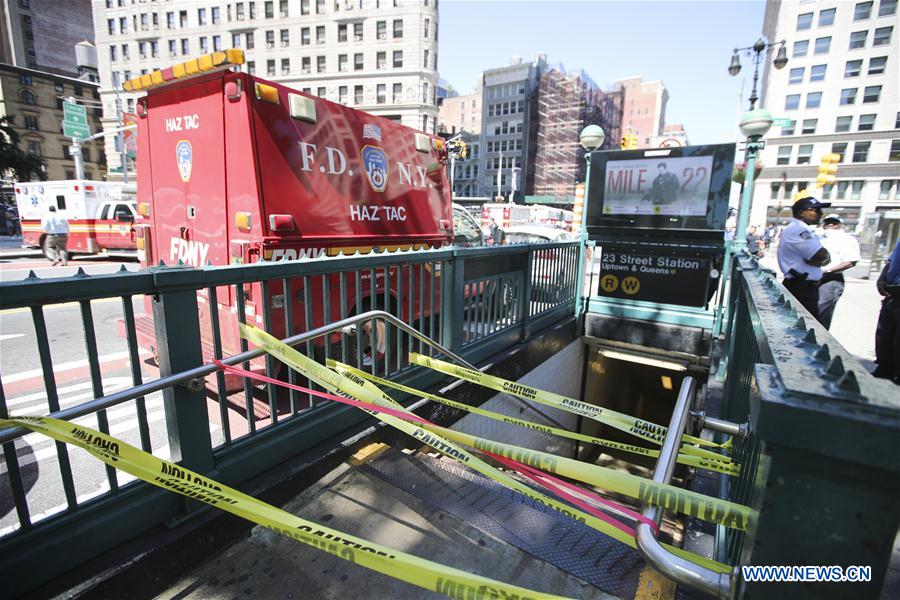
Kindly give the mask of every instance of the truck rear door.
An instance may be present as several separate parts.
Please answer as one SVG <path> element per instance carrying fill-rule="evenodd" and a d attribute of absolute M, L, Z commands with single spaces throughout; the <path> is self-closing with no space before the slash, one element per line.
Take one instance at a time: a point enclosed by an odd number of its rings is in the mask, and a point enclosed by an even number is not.
<path fill-rule="evenodd" d="M 154 252 L 153 261 L 163 260 L 167 265 L 181 261 L 188 265 L 201 267 L 209 262 L 220 265 L 228 263 L 228 245 L 226 233 L 226 203 L 222 76 L 195 79 L 151 91 L 146 98 L 146 126 L 140 129 L 147 132 L 151 160 L 141 164 L 141 169 L 149 163 L 152 194 L 152 230 Z"/>

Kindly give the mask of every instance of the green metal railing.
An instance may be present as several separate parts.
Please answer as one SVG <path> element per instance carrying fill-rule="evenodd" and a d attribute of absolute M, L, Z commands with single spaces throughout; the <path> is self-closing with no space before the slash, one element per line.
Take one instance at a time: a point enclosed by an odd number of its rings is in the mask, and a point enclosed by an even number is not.
<path fill-rule="evenodd" d="M 156 454 L 169 450 L 168 458 L 234 486 L 369 418 L 363 413 L 306 394 L 255 389 L 248 380 L 229 382 L 221 372 L 205 377 L 183 377 L 207 361 L 248 350 L 236 331 L 238 322 L 256 324 L 282 336 L 321 327 L 372 310 L 386 310 L 420 334 L 414 335 L 372 321 L 368 335 L 362 326 L 302 342 L 299 347 L 319 359 L 329 356 L 421 389 L 438 382 L 440 375 L 408 365 L 407 350 L 434 356 L 435 351 L 420 339 L 425 335 L 473 363 L 525 339 L 535 331 L 573 315 L 577 273 L 578 243 L 505 246 L 497 249 L 453 249 L 375 254 L 287 263 L 266 263 L 199 269 L 163 266 L 139 272 L 42 280 L 35 278 L 0 285 L 0 309 L 28 309 L 39 355 L 47 406 L 38 412 L 73 418 Z M 7 430 L 0 434 L 8 488 L 15 510 L 7 515 L 0 539 L 0 570 L 17 595 L 151 527 L 197 510 L 189 502 L 106 469 L 87 499 L 82 498 L 86 475 L 73 469 L 67 448 L 57 442 L 49 453 L 26 457 L 16 448 L 21 431 Z M 53 359 L 59 345 L 47 331 L 46 310 L 68 302 L 77 302 L 90 383 L 91 409 L 79 410 L 84 401 L 60 403 Z M 108 387 L 92 310 L 111 299 L 121 306 L 119 326 L 133 388 L 113 391 Z M 52 469 L 64 490 L 65 506 L 53 515 L 34 507 L 30 475 Z M 22 389 L 13 390 L 0 378 L 0 416 L 15 415 Z M 148 382 L 141 368 L 141 348 L 151 339 L 161 378 Z M 242 358 L 243 366 L 279 376 L 275 360 Z M 138 422 L 136 430 L 120 432 L 124 411 Z M 314 387 L 291 371 L 280 375 L 287 381 Z M 115 515 L 129 515 L 116 527 L 108 527 Z M 365 359 L 365 346 L 372 347 L 371 360 Z M 164 411 L 164 422 L 150 418 Z M 106 334 L 100 345 L 110 346 Z"/>
<path fill-rule="evenodd" d="M 746 256 L 737 259 L 732 278 L 730 322 L 726 330 L 727 364 L 721 417 L 733 422 L 749 424 L 749 436 L 734 441 L 733 456 L 743 466 L 740 478 L 723 482 L 721 496 L 759 510 L 759 519 L 746 533 L 719 530 L 717 559 L 737 565 L 871 565 L 873 581 L 863 584 L 804 584 L 803 594 L 818 597 L 878 597 L 900 520 L 900 461 L 900 395 L 890 382 L 873 378 L 783 287 L 772 272 L 761 268 L 755 259 Z M 738 591 L 745 599 L 795 596 L 797 583 L 743 584 Z"/>

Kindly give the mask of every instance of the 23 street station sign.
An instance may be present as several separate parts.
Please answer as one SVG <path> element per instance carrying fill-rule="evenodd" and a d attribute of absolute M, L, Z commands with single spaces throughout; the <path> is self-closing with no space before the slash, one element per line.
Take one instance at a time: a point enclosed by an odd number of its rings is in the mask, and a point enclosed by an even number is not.
<path fill-rule="evenodd" d="M 705 306 L 707 299 L 707 293 L 710 282 L 710 257 L 679 255 L 670 251 L 648 252 L 636 252 L 629 248 L 618 246 L 605 246 L 601 256 L 598 295 L 608 297 L 689 306 Z"/>

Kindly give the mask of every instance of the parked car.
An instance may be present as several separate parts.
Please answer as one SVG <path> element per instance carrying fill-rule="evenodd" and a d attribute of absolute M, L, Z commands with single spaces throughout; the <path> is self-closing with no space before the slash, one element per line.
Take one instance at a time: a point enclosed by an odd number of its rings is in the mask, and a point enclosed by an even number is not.
<path fill-rule="evenodd" d="M 534 299 L 539 302 L 555 303 L 560 301 L 570 292 L 574 270 L 569 251 L 561 249 L 549 249 L 535 252 L 532 285 L 535 294 Z M 576 237 L 566 230 L 536 225 L 515 225 L 506 229 L 505 244 L 533 244 L 575 241 Z"/>
<path fill-rule="evenodd" d="M 476 220 L 466 208 L 453 202 L 452 206 L 454 233 L 453 244 L 462 247 L 481 246 L 485 244 L 484 235 L 481 228 Z"/>

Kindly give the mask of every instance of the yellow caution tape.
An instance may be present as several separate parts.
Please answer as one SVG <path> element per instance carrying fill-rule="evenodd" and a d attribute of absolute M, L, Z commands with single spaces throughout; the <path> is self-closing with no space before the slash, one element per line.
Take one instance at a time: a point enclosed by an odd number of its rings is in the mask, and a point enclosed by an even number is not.
<path fill-rule="evenodd" d="M 348 372 L 378 384 L 402 391 L 410 394 L 495 420 L 571 439 L 575 439 L 649 457 L 659 457 L 660 451 L 658 450 L 612 441 L 508 416 L 451 400 L 385 379 L 328 358 L 326 365 L 340 372 Z M 677 459 L 679 463 L 736 476 L 740 474 L 740 466 L 723 456 L 718 460 L 708 459 L 704 457 L 686 454 L 679 454 Z"/>
<path fill-rule="evenodd" d="M 533 490 L 448 440 L 458 434 L 446 428 L 415 425 L 394 416 L 368 411 L 373 415 L 437 450 L 533 500 L 560 512 L 634 548 L 635 540 L 609 523 Z M 412 414 L 369 381 L 347 372 L 339 374 L 309 358 L 265 332 L 254 327 L 240 324 L 240 335 L 277 358 L 304 376 L 332 392 L 345 394 L 365 403 L 397 409 Z M 631 497 L 638 497 L 638 485 L 650 487 L 642 499 L 654 504 L 668 501 L 669 496 L 682 499 L 681 508 L 685 508 L 685 496 L 697 503 L 703 500 L 716 506 L 730 506 L 748 511 L 745 507 L 643 479 L 626 473 L 620 473 L 600 467 L 594 467 L 617 475 L 609 480 L 614 491 L 631 490 Z M 669 551 L 686 559 L 719 572 L 730 572 L 731 567 L 672 546 L 666 546 Z M 556 471 L 522 453 L 523 461 L 494 442 L 480 439 L 482 446 L 492 445 L 489 451 L 549 472 Z M 711 515 L 709 511 L 698 511 L 696 516 Z M 723 525 L 732 522 L 723 518 Z M 552 461 L 557 458 L 546 454 Z M 473 441 L 477 438 L 465 436 Z M 616 482 L 627 481 L 625 485 Z M 677 509 L 677 502 L 671 507 Z M 527 453 L 532 451 L 517 449 Z"/>
<path fill-rule="evenodd" d="M 555 595 L 538 592 L 469 573 L 414 556 L 307 520 L 265 503 L 190 470 L 154 456 L 109 435 L 65 421 L 46 417 L 20 417 L 0 420 L 0 427 L 22 426 L 60 441 L 80 447 L 104 462 L 156 486 L 213 506 L 348 561 L 406 582 L 454 598 L 476 597 L 526 600 L 540 598 L 562 598 Z"/>
<path fill-rule="evenodd" d="M 665 435 L 667 427 L 568 397 L 497 377 L 415 353 L 409 352 L 409 363 L 416 364 L 489 388 L 599 421 L 620 430 L 661 445 Z M 682 452 L 707 457 L 713 460 L 720 460 L 721 456 L 710 451 L 690 446 L 682 446 Z M 707 446 L 725 447 L 720 444 L 685 434 L 681 438 L 685 442 Z"/>

